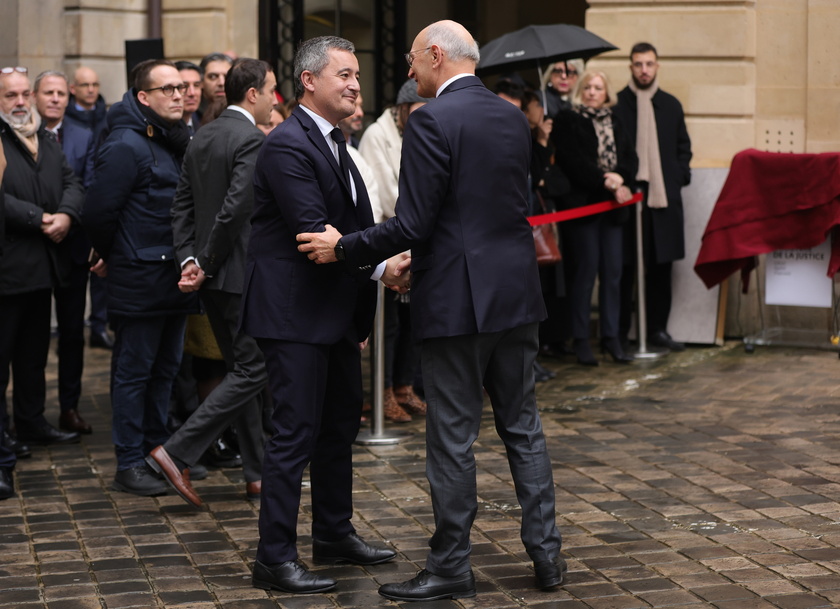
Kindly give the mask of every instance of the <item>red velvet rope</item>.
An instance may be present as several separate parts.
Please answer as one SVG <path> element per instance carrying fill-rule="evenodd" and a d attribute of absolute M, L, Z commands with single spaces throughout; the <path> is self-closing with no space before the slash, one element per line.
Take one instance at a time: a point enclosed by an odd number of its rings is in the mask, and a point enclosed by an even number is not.
<path fill-rule="evenodd" d="M 534 226 L 556 222 L 560 222 L 605 212 L 616 209 L 639 202 L 643 199 L 642 193 L 635 193 L 631 199 L 624 203 L 619 203 L 615 201 L 605 201 L 585 206 L 562 211 L 528 217 L 529 225 Z"/>

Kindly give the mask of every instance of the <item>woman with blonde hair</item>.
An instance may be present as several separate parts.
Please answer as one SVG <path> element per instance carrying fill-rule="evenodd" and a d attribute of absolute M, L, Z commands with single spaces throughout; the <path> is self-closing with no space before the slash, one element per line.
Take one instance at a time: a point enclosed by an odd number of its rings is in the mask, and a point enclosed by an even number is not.
<path fill-rule="evenodd" d="M 572 109 L 560 111 L 555 118 L 552 136 L 557 151 L 556 160 L 571 182 L 571 191 L 561 199 L 560 206 L 567 209 L 611 199 L 623 203 L 632 197 L 631 189 L 637 166 L 635 147 L 611 110 L 617 99 L 604 72 L 588 71 L 579 78 Z M 596 276 L 599 280 L 599 320 L 602 351 L 609 353 L 616 363 L 629 363 L 633 359 L 623 353 L 618 336 L 619 330 L 620 285 L 623 253 L 622 226 L 629 218 L 629 209 L 623 208 L 562 223 L 565 252 L 570 259 L 571 278 L 569 292 L 573 346 L 579 364 L 594 366 L 599 364 L 591 352 L 589 333 L 592 295 Z"/>

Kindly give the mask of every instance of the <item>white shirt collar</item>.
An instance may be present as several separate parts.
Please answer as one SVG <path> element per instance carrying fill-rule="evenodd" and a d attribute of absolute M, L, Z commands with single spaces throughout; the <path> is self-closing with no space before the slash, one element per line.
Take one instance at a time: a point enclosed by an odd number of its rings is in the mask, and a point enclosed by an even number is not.
<path fill-rule="evenodd" d="M 332 142 L 330 134 L 337 125 L 331 125 L 329 121 L 304 105 L 300 104 L 301 109 L 305 111 L 314 121 L 325 138 Z"/>
<path fill-rule="evenodd" d="M 249 111 L 242 107 L 234 104 L 231 104 L 226 107 L 239 112 L 246 116 L 252 124 L 256 126 L 255 118 Z"/>
<path fill-rule="evenodd" d="M 453 82 L 461 78 L 469 76 L 474 76 L 474 74 L 468 73 L 462 73 L 454 76 L 449 79 L 440 86 L 436 93 L 436 97 L 439 97 L 442 92 Z"/>

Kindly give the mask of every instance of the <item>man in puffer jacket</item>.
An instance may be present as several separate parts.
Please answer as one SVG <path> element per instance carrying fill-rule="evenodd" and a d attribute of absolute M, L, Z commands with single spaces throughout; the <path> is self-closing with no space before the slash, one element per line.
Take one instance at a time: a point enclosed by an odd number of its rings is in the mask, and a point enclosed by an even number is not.
<path fill-rule="evenodd" d="M 83 211 L 83 223 L 100 258 L 93 271 L 107 274 L 108 312 L 115 335 L 111 374 L 112 434 L 117 460 L 113 489 L 144 496 L 163 494 L 168 487 L 144 463 L 145 454 L 168 439 L 166 420 L 172 383 L 180 365 L 187 314 L 198 310 L 195 296 L 181 293 L 177 286 L 181 273 L 174 256 L 170 210 L 178 182 L 182 158 L 190 138 L 182 121 L 184 83 L 173 63 L 163 60 L 149 60 L 137 65 L 132 75 L 133 86 L 108 113 L 109 134 L 99 150 L 94 175 Z"/>

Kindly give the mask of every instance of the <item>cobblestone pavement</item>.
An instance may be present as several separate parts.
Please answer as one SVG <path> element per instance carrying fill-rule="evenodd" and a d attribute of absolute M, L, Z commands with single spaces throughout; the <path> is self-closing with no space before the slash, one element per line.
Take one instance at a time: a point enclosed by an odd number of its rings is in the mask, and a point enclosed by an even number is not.
<path fill-rule="evenodd" d="M 584 368 L 569 361 L 543 360 L 558 377 L 539 386 L 538 396 L 554 465 L 558 514 L 569 571 L 565 585 L 552 593 L 534 590 L 532 569 L 519 540 L 520 516 L 503 451 L 488 409 L 477 446 L 480 507 L 472 538 L 478 594 L 474 599 L 413 604 L 413 609 L 457 607 L 473 608 L 618 609 L 661 607 L 739 609 L 840 607 L 840 363 L 834 353 L 802 349 L 760 348 L 750 356 L 735 341 L 721 348 L 696 348 L 655 361 Z M 80 445 L 33 450 L 33 458 L 20 461 L 16 473 L 17 497 L 0 503 L 0 607 L 66 609 L 144 607 L 252 609 L 396 606 L 377 595 L 378 584 L 409 578 L 423 563 L 433 518 L 424 471 L 424 427 L 422 419 L 398 428 L 414 432 L 400 444 L 356 448 L 355 523 L 363 538 L 390 543 L 400 551 L 394 563 L 367 568 L 344 566 L 319 568 L 340 581 L 334 594 L 295 597 L 250 588 L 250 569 L 256 548 L 258 506 L 246 500 L 241 470 L 214 470 L 196 486 L 208 508 L 192 512 L 177 495 L 144 499 L 109 490 L 115 464 L 110 443 L 107 383 L 109 353 L 89 351 L 82 412 L 95 429 Z M 302 559 L 312 558 L 308 528 L 308 495 L 305 491 L 299 530 Z M 48 419 L 57 420 L 54 388 L 49 400 Z"/>

